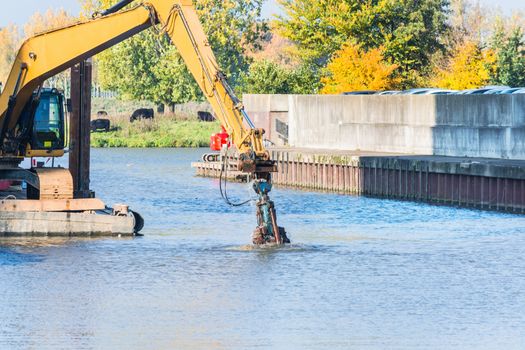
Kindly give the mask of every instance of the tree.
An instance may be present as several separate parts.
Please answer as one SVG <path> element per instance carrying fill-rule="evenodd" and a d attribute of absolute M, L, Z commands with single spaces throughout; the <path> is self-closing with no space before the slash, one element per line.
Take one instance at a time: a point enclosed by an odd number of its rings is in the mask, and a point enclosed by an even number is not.
<path fill-rule="evenodd" d="M 24 37 L 27 38 L 31 37 L 43 32 L 67 26 L 75 22 L 78 19 L 70 15 L 62 9 L 59 9 L 55 11 L 49 10 L 42 14 L 39 12 L 33 14 L 29 21 L 24 26 Z M 45 85 L 58 88 L 67 91 L 70 85 L 70 74 L 69 69 L 48 79 Z"/>
<path fill-rule="evenodd" d="M 491 41 L 491 47 L 495 53 L 496 59 L 494 75 L 492 76 L 491 83 L 495 85 L 506 85 L 516 87 L 525 85 L 525 52 L 523 39 L 524 35 L 522 28 L 518 27 L 512 29 L 510 35 L 506 34 L 503 26 L 500 22 L 497 26 Z"/>
<path fill-rule="evenodd" d="M 431 56 L 435 51 L 445 50 L 442 38 L 448 31 L 447 19 L 449 0 L 303 0 L 278 0 L 286 13 L 277 19 L 277 26 L 281 34 L 297 44 L 296 54 L 307 62 L 312 62 L 317 66 L 322 68 L 327 64 L 331 56 L 345 44 L 350 41 L 356 42 L 365 50 L 376 49 L 383 46 L 385 58 L 400 66 L 396 72 L 402 79 L 401 85 L 407 87 L 416 84 L 417 76 L 428 72 Z"/>
<path fill-rule="evenodd" d="M 239 89 L 241 93 L 264 94 L 298 94 L 317 93 L 319 86 L 318 81 L 318 77 L 313 76 L 313 71 L 307 67 L 303 66 L 292 67 L 288 66 L 284 66 L 269 60 L 263 59 L 252 64 L 247 73 L 243 75 Z"/>
<path fill-rule="evenodd" d="M 489 33 L 492 29 L 494 20 L 498 21 L 498 17 L 494 18 L 494 10 L 486 7 L 479 2 L 475 2 L 467 0 L 451 0 L 451 10 L 449 14 L 449 21 L 451 29 L 449 33 L 451 45 L 454 47 L 461 42 L 465 40 L 480 42 L 484 42 L 488 37 Z"/>
<path fill-rule="evenodd" d="M 157 38 L 157 34 L 152 31 L 146 31 L 133 37 L 98 56 L 99 80 L 102 86 L 106 89 L 119 92 L 121 98 L 129 100 L 147 100 L 162 104 L 170 105 L 174 102 L 184 102 L 197 99 L 199 95 L 198 88 L 175 48 L 169 44 L 167 37 Z"/>
<path fill-rule="evenodd" d="M 303 62 L 296 56 L 290 54 L 294 49 L 294 45 L 290 40 L 283 37 L 276 32 L 274 27 L 267 34 L 261 48 L 248 53 L 253 62 L 248 71 L 243 73 L 241 77 L 241 83 L 237 90 L 241 93 L 256 93 L 269 94 L 273 93 L 286 94 L 313 94 L 318 92 L 320 88 L 320 81 L 319 70 Z"/>
<path fill-rule="evenodd" d="M 248 52 L 249 57 L 255 62 L 264 60 L 273 62 L 285 67 L 291 67 L 295 68 L 300 66 L 301 62 L 297 57 L 291 54 L 294 49 L 294 44 L 289 39 L 285 38 L 278 33 L 275 28 L 271 27 L 262 42 L 261 49 L 257 48 Z"/>
<path fill-rule="evenodd" d="M 395 88 L 399 84 L 399 79 L 393 76 L 398 66 L 384 61 L 384 51 L 383 47 L 371 49 L 366 52 L 360 45 L 349 43 L 343 46 L 342 49 L 335 53 L 332 59 L 327 66 L 328 75 L 322 79 L 323 88 L 321 92 L 325 94 L 338 94 L 349 91 L 364 90 L 387 90 Z"/>
<path fill-rule="evenodd" d="M 125 99 L 144 99 L 159 103 L 172 105 L 202 98 L 202 94 L 175 47 L 170 44 L 169 38 L 159 36 L 153 31 L 149 30 L 135 36 L 98 56 L 98 64 L 100 68 L 100 79 L 103 87 L 117 91 Z M 263 0 L 204 0 L 196 2 L 196 8 L 217 58 L 219 65 L 234 86 L 238 82 L 241 72 L 247 71 L 251 61 L 247 54 L 248 48 L 256 49 L 268 29 L 266 23 L 259 20 Z M 86 0 L 83 7 L 87 13 L 105 8 L 113 4 L 116 0 Z"/>
<path fill-rule="evenodd" d="M 290 84 L 290 75 L 289 70 L 278 64 L 268 60 L 262 60 L 252 64 L 248 72 L 244 78 L 240 88 L 244 93 L 261 94 L 286 94 L 291 92 Z"/>
<path fill-rule="evenodd" d="M 491 73 L 493 70 L 495 59 L 494 54 L 492 50 L 482 50 L 477 42 L 468 41 L 461 44 L 459 44 L 445 69 L 438 69 L 436 76 L 433 80 L 433 85 L 440 88 L 459 90 L 477 88 L 489 84 Z"/>
<path fill-rule="evenodd" d="M 69 15 L 64 9 L 59 9 L 55 11 L 49 10 L 42 14 L 43 13 L 38 12 L 32 15 L 29 21 L 25 24 L 24 29 L 24 33 L 26 38 L 33 36 L 39 33 L 58 28 L 64 27 L 76 21 L 76 18 Z"/>
<path fill-rule="evenodd" d="M 53 11 L 49 10 L 44 13 L 35 13 L 24 26 L 23 36 L 17 26 L 10 26 L 0 29 L 0 82 L 6 83 L 12 65 L 15 59 L 22 41 L 39 33 L 68 25 L 75 21 L 75 18 L 68 15 L 66 11 L 62 10 Z M 68 86 L 67 80 L 69 72 L 65 72 L 51 78 L 48 85 L 64 89 Z"/>
<path fill-rule="evenodd" d="M 11 25 L 4 28 L 0 29 L 0 83 L 5 84 L 16 56 L 18 47 L 20 41 L 20 37 L 19 32 L 17 26 Z"/>
<path fill-rule="evenodd" d="M 261 48 L 261 44 L 269 29 L 266 21 L 261 20 L 262 7 L 265 0 L 224 0 L 220 1 L 216 0 L 194 0 L 195 5 L 206 34 L 217 57 L 219 65 L 225 74 L 226 73 L 232 84 L 235 85 L 241 73 L 247 70 L 251 62 L 248 53 L 251 50 L 257 50 Z"/>

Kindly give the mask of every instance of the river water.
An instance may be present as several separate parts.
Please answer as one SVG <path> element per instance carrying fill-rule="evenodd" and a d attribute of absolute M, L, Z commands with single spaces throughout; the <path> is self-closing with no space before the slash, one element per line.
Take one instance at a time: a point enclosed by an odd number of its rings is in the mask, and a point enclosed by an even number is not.
<path fill-rule="evenodd" d="M 93 150 L 92 187 L 109 204 L 124 202 L 143 214 L 146 220 L 145 237 L 133 239 L 80 239 L 0 240 L 0 349 L 408 349 L 525 349 L 525 220 L 520 216 L 331 194 L 313 193 L 276 188 L 273 194 L 280 216 L 280 223 L 288 229 L 294 245 L 283 249 L 256 249 L 249 246 L 255 219 L 254 206 L 233 209 L 225 206 L 220 198 L 217 180 L 194 177 L 188 163 L 198 160 L 203 150 Z M 252 195 L 247 184 L 232 184 L 228 187 L 232 197 L 242 199 Z"/>

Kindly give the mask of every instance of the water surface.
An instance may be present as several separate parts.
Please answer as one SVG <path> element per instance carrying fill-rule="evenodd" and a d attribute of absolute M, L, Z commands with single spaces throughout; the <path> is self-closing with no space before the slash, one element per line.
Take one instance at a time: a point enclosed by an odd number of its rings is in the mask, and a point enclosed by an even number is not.
<path fill-rule="evenodd" d="M 525 349 L 525 220 L 520 216 L 357 197 L 304 192 L 278 188 L 273 191 L 282 224 L 287 228 L 294 244 L 286 249 L 255 249 L 249 245 L 255 219 L 253 206 L 232 209 L 225 206 L 220 198 L 217 180 L 194 177 L 188 163 L 199 159 L 202 150 L 93 150 L 92 188 L 109 204 L 125 202 L 143 214 L 146 220 L 145 237 L 133 239 L 80 239 L 0 240 L 0 349 L 408 349 Z M 233 184 L 228 187 L 233 197 L 241 200 L 252 195 L 248 185 Z"/>

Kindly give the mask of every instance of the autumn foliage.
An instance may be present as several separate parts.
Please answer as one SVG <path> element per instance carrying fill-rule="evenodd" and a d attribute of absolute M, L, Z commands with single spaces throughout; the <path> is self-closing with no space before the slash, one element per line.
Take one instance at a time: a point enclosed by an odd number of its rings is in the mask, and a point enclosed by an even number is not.
<path fill-rule="evenodd" d="M 478 44 L 472 41 L 466 41 L 458 45 L 455 50 L 448 63 L 444 69 L 438 69 L 432 82 L 434 86 L 441 88 L 457 90 L 472 89 L 487 85 L 490 81 L 492 72 L 494 68 L 495 58 L 494 52 L 489 49 L 482 50 Z"/>
<path fill-rule="evenodd" d="M 277 0 L 282 14 L 269 19 L 264 18 L 261 11 L 265 0 L 195 0 L 196 9 L 223 72 L 227 75 L 232 86 L 238 93 L 333 94 L 358 90 L 401 90 L 419 87 L 435 87 L 461 90 L 490 85 L 505 85 L 516 87 L 525 85 L 525 14 L 499 17 L 478 2 L 460 0 Z M 204 98 L 177 50 L 166 36 L 158 36 L 157 32 L 149 30 L 135 36 L 95 57 L 94 85 L 116 92 L 122 99 L 140 99 L 171 105 Z M 72 17 L 62 10 L 36 14 L 23 26 L 8 25 L 0 29 L 0 82 L 5 82 L 21 42 L 26 38 L 43 31 L 67 25 L 76 20 L 89 20 L 93 14 L 113 5 L 119 0 L 78 0 L 82 5 L 81 17 Z M 68 90 L 68 71 L 47 80 L 46 85 Z"/>
<path fill-rule="evenodd" d="M 359 45 L 349 43 L 342 46 L 342 49 L 336 52 L 326 68 L 328 74 L 321 80 L 324 86 L 321 92 L 325 94 L 337 94 L 349 91 L 364 90 L 388 90 L 393 88 L 397 85 L 399 81 L 394 74 L 398 66 L 387 62 L 384 58 L 384 50 L 382 47 L 366 51 Z"/>

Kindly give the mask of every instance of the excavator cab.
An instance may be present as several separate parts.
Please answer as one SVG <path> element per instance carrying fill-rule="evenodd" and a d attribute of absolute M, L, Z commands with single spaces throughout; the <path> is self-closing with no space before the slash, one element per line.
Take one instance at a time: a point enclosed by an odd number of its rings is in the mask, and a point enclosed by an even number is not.
<path fill-rule="evenodd" d="M 31 157 L 38 157 L 51 156 L 55 157 L 64 155 L 65 141 L 65 124 L 64 97 L 62 93 L 56 89 L 43 89 L 33 95 L 33 104 L 36 106 L 33 108 L 31 137 L 26 152 L 26 156 Z"/>

